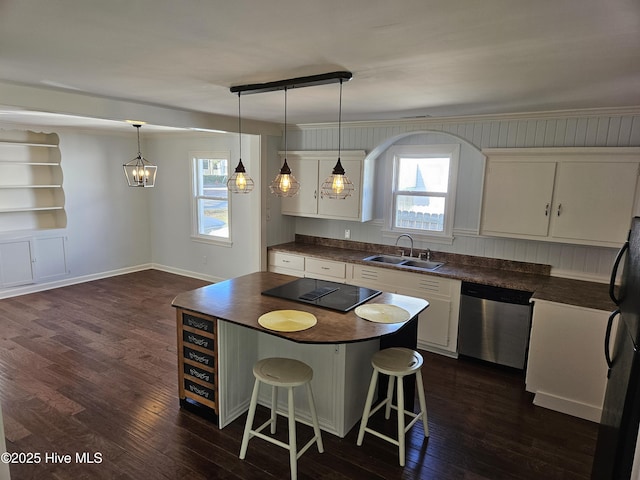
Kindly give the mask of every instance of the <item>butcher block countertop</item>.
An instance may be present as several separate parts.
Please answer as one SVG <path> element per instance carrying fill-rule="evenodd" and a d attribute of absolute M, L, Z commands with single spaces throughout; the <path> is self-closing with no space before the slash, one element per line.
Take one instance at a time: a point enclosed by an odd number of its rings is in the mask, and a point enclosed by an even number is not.
<path fill-rule="evenodd" d="M 532 300 L 542 300 L 607 311 L 613 311 L 615 307 L 608 294 L 608 284 L 562 278 L 550 276 L 551 267 L 546 265 L 432 251 L 431 260 L 446 263 L 434 271 L 417 270 L 387 264 L 364 261 L 367 256 L 378 254 L 396 254 L 400 248 L 407 250 L 407 246 L 399 247 L 300 235 L 296 235 L 296 241 L 268 247 L 270 251 L 286 252 L 324 259 L 343 262 L 449 278 L 470 282 L 532 292 Z M 425 250 L 415 248 L 414 257 Z"/>

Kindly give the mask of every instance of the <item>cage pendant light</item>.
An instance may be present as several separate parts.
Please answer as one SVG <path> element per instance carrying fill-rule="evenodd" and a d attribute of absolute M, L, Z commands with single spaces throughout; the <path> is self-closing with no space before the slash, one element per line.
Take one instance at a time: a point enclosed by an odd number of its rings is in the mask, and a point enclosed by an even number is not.
<path fill-rule="evenodd" d="M 123 167 L 128 184 L 131 187 L 154 187 L 157 170 L 157 166 L 153 165 L 141 155 L 139 130 L 141 126 L 140 124 L 136 124 L 132 125 L 137 129 L 138 155 L 129 162 L 123 165 Z"/>
<path fill-rule="evenodd" d="M 241 92 L 238 92 L 238 123 L 239 145 L 239 162 L 233 174 L 228 178 L 227 185 L 228 190 L 234 193 L 248 193 L 252 191 L 254 187 L 254 181 L 246 172 L 245 168 L 242 162 L 242 144 L 241 121 L 241 113 L 240 102 Z"/>
<path fill-rule="evenodd" d="M 287 88 L 285 85 L 284 90 L 284 134 L 285 154 L 284 161 L 279 173 L 271 183 L 269 187 L 272 193 L 279 197 L 292 197 L 298 194 L 300 188 L 300 184 L 292 173 L 290 167 L 288 166 L 286 157 L 287 155 Z"/>
<path fill-rule="evenodd" d="M 341 153 L 341 121 L 342 99 L 342 86 L 343 80 L 340 78 L 339 122 L 338 125 L 338 159 L 336 164 L 334 167 L 331 175 L 325 179 L 321 187 L 321 198 L 338 199 L 345 199 L 351 195 L 355 188 L 350 179 L 345 175 L 345 171 L 341 163 L 340 155 Z"/>

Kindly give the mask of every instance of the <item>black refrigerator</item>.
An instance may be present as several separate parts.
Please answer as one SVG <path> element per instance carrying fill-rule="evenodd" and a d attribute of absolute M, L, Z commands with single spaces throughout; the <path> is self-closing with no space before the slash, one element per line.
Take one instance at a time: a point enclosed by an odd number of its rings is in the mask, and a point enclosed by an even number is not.
<path fill-rule="evenodd" d="M 640 419 L 640 227 L 640 217 L 634 217 L 628 239 L 618 254 L 611 275 L 610 294 L 617 308 L 610 316 L 604 341 L 604 354 L 609 367 L 607 384 L 592 471 L 592 480 L 631 479 Z M 619 290 L 614 286 L 619 267 L 623 269 Z M 617 324 L 615 338 L 611 338 L 612 325 Z"/>

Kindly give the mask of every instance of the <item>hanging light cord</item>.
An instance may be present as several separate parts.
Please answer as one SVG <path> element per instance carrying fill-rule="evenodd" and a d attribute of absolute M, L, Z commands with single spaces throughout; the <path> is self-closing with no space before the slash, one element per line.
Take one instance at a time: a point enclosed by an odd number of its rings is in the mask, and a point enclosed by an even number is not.
<path fill-rule="evenodd" d="M 341 123 L 342 101 L 342 89 L 343 81 L 341 77 L 340 82 L 339 108 L 339 118 L 338 139 L 338 160 L 340 160 L 341 150 Z"/>
<path fill-rule="evenodd" d="M 240 101 L 241 96 L 241 92 L 238 92 L 238 122 L 239 142 L 239 158 L 241 162 L 242 150 L 241 129 L 241 99 Z"/>
<path fill-rule="evenodd" d="M 284 102 L 284 130 L 285 150 L 285 161 L 286 163 L 287 149 L 287 97 L 287 88 L 285 85 L 284 92 L 284 97 L 285 95 Z"/>
<path fill-rule="evenodd" d="M 139 136 L 140 126 L 140 125 L 133 125 L 136 127 L 137 131 L 137 136 L 138 152 L 138 156 L 140 159 L 141 155 L 140 140 Z"/>

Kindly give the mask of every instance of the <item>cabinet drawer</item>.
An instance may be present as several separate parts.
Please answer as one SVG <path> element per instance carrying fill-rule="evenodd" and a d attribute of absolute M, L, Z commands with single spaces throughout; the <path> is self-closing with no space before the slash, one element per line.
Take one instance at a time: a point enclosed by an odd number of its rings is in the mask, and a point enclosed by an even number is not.
<path fill-rule="evenodd" d="M 307 258 L 306 263 L 305 272 L 308 273 L 344 279 L 346 271 L 346 265 L 342 262 L 336 262 L 311 258 Z"/>
<path fill-rule="evenodd" d="M 210 367 L 214 367 L 214 356 L 209 354 L 194 350 L 184 345 L 183 350 L 183 354 L 184 358 Z"/>
<path fill-rule="evenodd" d="M 190 392 L 210 401 L 215 401 L 215 393 L 213 389 L 206 387 L 187 379 L 184 379 L 184 385 L 185 391 Z"/>
<path fill-rule="evenodd" d="M 196 345 L 203 348 L 213 351 L 214 349 L 214 344 L 215 340 L 212 338 L 197 334 L 189 331 L 183 330 L 183 341 L 186 343 Z"/>
<path fill-rule="evenodd" d="M 183 312 L 182 317 L 182 323 L 187 326 L 210 333 L 214 333 L 214 322 L 210 320 L 206 320 Z"/>
<path fill-rule="evenodd" d="M 302 256 L 293 254 L 289 254 L 280 252 L 274 252 L 270 257 L 270 264 L 275 267 L 285 268 L 293 270 L 304 271 L 305 267 L 305 258 Z"/>
<path fill-rule="evenodd" d="M 199 379 L 199 380 L 213 384 L 214 382 L 214 373 L 204 369 L 196 366 L 185 363 L 183 370 L 185 374 Z"/>

